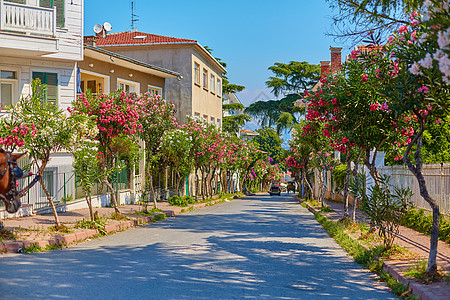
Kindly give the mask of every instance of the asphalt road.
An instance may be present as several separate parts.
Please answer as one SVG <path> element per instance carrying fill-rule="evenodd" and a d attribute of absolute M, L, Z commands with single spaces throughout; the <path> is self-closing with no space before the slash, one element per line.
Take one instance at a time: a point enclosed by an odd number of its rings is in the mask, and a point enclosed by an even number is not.
<path fill-rule="evenodd" d="M 236 200 L 188 213 L 156 223 L 84 243 L 64 249 L 44 253 L 3 255 L 0 261 L 0 299 L 6 299 L 192 299 L 385 299 L 396 298 L 383 285 L 371 279 L 371 274 L 359 266 L 327 234 L 310 213 L 299 205 L 291 196 L 256 196 Z"/>

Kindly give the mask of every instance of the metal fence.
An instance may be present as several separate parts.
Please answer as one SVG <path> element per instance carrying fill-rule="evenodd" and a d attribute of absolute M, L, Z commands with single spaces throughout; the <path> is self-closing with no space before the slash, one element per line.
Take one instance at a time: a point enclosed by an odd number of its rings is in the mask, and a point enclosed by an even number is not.
<path fill-rule="evenodd" d="M 74 171 L 64 172 L 57 172 L 58 168 L 49 167 L 43 172 L 42 177 L 47 190 L 55 204 L 56 205 L 68 202 L 85 197 L 84 193 L 75 172 Z M 32 204 L 34 209 L 40 209 L 49 207 L 49 203 L 40 183 L 39 182 L 35 184 L 21 200 L 23 204 Z M 112 185 L 116 192 L 116 197 L 118 197 L 118 191 L 130 188 L 129 187 L 127 169 L 123 169 L 121 172 L 113 174 L 110 179 Z M 96 182 L 91 190 L 91 196 L 94 196 L 105 193 L 107 190 L 105 185 L 100 182 Z M 19 181 L 19 185 L 18 189 L 22 189 L 32 181 L 32 177 L 29 177 Z M 4 206 L 4 202 L 0 201 L 0 206 Z"/>
<path fill-rule="evenodd" d="M 431 164 L 422 166 L 422 173 L 425 179 L 427 188 L 430 196 L 438 202 L 441 213 L 448 215 L 450 214 L 450 164 L 445 164 L 439 165 Z M 415 207 L 422 208 L 429 210 L 431 209 L 429 204 L 424 200 L 420 194 L 418 182 L 414 175 L 404 166 L 389 166 L 379 168 L 379 173 L 391 176 L 391 184 L 398 187 L 410 187 L 414 194 L 412 200 Z"/>

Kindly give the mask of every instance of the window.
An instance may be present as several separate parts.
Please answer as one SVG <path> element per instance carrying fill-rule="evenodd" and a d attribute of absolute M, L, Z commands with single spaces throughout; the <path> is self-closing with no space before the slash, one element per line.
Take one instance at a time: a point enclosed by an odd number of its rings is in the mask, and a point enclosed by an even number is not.
<path fill-rule="evenodd" d="M 13 104 L 13 101 L 16 97 L 17 76 L 15 71 L 4 70 L 0 70 L 0 108 L 3 108 L 9 106 Z"/>
<path fill-rule="evenodd" d="M 37 72 L 33 72 L 32 75 L 33 80 L 38 79 L 40 79 L 41 83 L 46 85 L 46 87 L 43 91 L 42 96 L 42 100 L 45 101 L 49 102 L 55 105 L 57 105 L 58 101 L 57 102 L 58 96 L 58 78 L 56 73 Z"/>
<path fill-rule="evenodd" d="M 149 93 L 156 96 L 157 95 L 162 95 L 162 90 L 161 88 L 149 85 L 148 86 L 148 93 Z"/>
<path fill-rule="evenodd" d="M 198 63 L 194 63 L 194 83 L 199 85 L 201 84 L 200 81 L 200 65 Z"/>
<path fill-rule="evenodd" d="M 215 125 L 215 118 L 213 117 L 211 117 L 210 121 L 211 125 Z"/>
<path fill-rule="evenodd" d="M 205 69 L 203 69 L 203 87 L 204 89 L 208 89 L 208 71 Z"/>
<path fill-rule="evenodd" d="M 220 128 L 221 128 L 221 120 L 219 119 L 217 119 L 217 127 Z"/>
<path fill-rule="evenodd" d="M 93 94 L 97 93 L 97 85 L 96 80 L 88 80 L 87 83 L 87 89 L 89 89 Z M 84 86 L 83 87 L 84 89 Z"/>
<path fill-rule="evenodd" d="M 206 123 L 208 122 L 208 116 L 207 115 L 203 115 L 203 122 Z"/>
<path fill-rule="evenodd" d="M 210 76 L 210 85 L 211 93 L 215 93 L 215 77 L 212 73 Z"/>
<path fill-rule="evenodd" d="M 124 91 L 127 93 L 138 93 L 140 92 L 140 88 L 138 83 L 121 79 L 118 78 L 117 81 L 117 89 L 120 90 Z"/>
<path fill-rule="evenodd" d="M 200 120 L 200 113 L 196 113 L 198 112 L 194 113 L 194 119 L 196 120 Z"/>
<path fill-rule="evenodd" d="M 64 8 L 65 10 L 64 4 L 65 0 L 40 0 L 40 7 L 51 8 L 56 7 L 57 14 L 56 19 L 57 27 L 64 27 L 65 23 Z"/>
<path fill-rule="evenodd" d="M 217 96 L 219 96 L 219 98 L 222 94 L 222 88 L 220 79 L 217 79 Z"/>

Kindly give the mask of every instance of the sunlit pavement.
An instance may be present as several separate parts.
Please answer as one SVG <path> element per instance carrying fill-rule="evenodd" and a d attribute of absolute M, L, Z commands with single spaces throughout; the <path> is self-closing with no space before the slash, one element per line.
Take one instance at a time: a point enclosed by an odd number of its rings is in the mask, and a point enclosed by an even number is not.
<path fill-rule="evenodd" d="M 372 280 L 371 274 L 359 266 L 328 235 L 309 212 L 300 206 L 293 197 L 286 194 L 279 196 L 253 196 L 205 208 L 152 224 L 80 244 L 66 249 L 43 253 L 5 255 L 0 261 L 0 299 L 56 298 L 63 299 L 295 299 L 383 299 L 396 298 L 384 285 Z"/>

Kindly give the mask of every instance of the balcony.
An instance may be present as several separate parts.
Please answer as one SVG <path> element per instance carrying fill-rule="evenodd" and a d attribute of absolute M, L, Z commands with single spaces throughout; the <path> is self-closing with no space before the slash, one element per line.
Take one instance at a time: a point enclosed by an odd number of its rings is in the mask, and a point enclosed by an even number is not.
<path fill-rule="evenodd" d="M 56 7 L 50 8 L 39 7 L 7 2 L 0 0 L 0 54 L 6 55 L 14 50 L 15 55 L 34 56 L 40 56 L 46 54 L 58 52 L 58 43 L 56 38 Z"/>
<path fill-rule="evenodd" d="M 50 8 L 46 8 L 31 6 L 9 2 L 0 1 L 0 13 L 1 15 L 0 30 L 5 31 L 3 30 L 28 34 L 36 34 L 42 36 L 50 36 L 54 37 L 56 32 L 56 7 Z"/>

